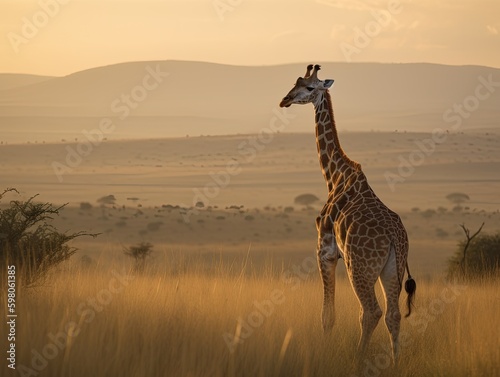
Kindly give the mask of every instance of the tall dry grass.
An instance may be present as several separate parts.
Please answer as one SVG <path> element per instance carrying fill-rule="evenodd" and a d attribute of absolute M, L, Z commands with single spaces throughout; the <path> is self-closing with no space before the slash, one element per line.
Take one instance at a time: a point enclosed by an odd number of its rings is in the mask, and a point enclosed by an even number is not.
<path fill-rule="evenodd" d="M 358 319 L 359 305 L 348 282 L 342 278 L 338 278 L 336 303 L 337 319 L 333 334 L 322 334 L 320 318 L 322 291 L 320 280 L 316 271 L 309 273 L 310 261 L 302 265 L 293 266 L 277 274 L 272 267 L 260 273 L 238 273 L 233 267 L 218 262 L 209 270 L 205 266 L 187 267 L 174 273 L 153 271 L 137 276 L 127 276 L 126 270 L 98 268 L 88 271 L 74 270 L 59 274 L 46 286 L 18 292 L 17 357 L 17 371 L 13 375 L 89 377 L 134 376 L 492 376 L 498 373 L 500 362 L 498 316 L 500 304 L 497 283 L 481 283 L 467 286 L 449 285 L 441 281 L 417 281 L 417 307 L 411 317 L 402 320 L 402 343 L 399 367 L 389 366 L 389 339 L 383 319 L 376 328 L 368 354 L 355 369 L 356 347 L 360 331 Z M 1 375 L 9 375 L 10 369 L 2 367 Z M 383 309 L 382 293 L 378 292 L 381 304 Z"/>

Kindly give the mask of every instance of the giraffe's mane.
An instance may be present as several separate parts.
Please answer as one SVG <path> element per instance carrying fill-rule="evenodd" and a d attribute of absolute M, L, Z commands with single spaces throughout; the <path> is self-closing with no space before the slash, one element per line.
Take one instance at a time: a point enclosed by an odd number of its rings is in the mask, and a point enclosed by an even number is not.
<path fill-rule="evenodd" d="M 327 101 L 329 115 L 332 122 L 333 128 L 335 130 L 334 135 L 335 143 L 338 147 L 340 153 L 342 157 L 346 163 L 356 170 L 361 170 L 361 165 L 357 162 L 349 158 L 343 149 L 340 143 L 338 136 L 338 132 L 335 121 L 333 110 L 332 102 L 330 94 L 327 89 L 324 94 Z"/>

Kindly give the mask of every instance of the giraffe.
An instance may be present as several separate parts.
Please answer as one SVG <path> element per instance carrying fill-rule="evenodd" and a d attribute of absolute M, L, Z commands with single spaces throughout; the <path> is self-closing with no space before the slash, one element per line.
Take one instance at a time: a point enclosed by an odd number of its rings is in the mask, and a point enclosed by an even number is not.
<path fill-rule="evenodd" d="M 399 301 L 405 269 L 409 275 L 404 285 L 408 295 L 406 302 L 408 312 L 405 317 L 410 315 L 417 285 L 410 274 L 407 259 L 409 245 L 406 231 L 400 217 L 386 206 L 376 195 L 370 186 L 360 164 L 350 159 L 341 147 L 336 128 L 329 89 L 335 80 L 319 80 L 317 74 L 320 69 L 320 65 L 308 65 L 305 77 L 299 77 L 291 91 L 281 100 L 280 107 L 288 107 L 293 104 L 303 104 L 312 103 L 315 109 L 316 141 L 320 164 L 327 187 L 328 193 L 327 201 L 316 220 L 318 235 L 317 254 L 319 270 L 323 283 L 322 325 L 325 334 L 332 329 L 335 319 L 334 303 L 335 295 L 335 270 L 339 258 L 344 260 L 349 280 L 361 306 L 360 313 L 361 336 L 358 345 L 359 356 L 365 354 L 372 334 L 382 315 L 375 293 L 375 283 L 379 280 L 384 293 L 386 304 L 385 322 L 390 335 L 393 363 L 396 364 L 399 350 L 398 340 L 401 316 L 399 308 Z"/>

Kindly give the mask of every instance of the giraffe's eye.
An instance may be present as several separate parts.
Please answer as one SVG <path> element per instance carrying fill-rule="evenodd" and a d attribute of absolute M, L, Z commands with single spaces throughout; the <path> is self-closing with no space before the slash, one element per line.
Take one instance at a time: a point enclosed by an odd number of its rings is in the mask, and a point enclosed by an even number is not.
<path fill-rule="evenodd" d="M 314 89 L 314 87 L 307 87 L 305 88 L 309 91 L 313 91 Z"/>

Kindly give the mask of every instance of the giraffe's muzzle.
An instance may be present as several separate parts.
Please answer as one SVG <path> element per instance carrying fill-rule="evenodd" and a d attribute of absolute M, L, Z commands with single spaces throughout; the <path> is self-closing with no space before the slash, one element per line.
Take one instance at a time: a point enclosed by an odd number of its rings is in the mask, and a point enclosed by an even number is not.
<path fill-rule="evenodd" d="M 284 97 L 280 103 L 279 107 L 290 107 L 291 105 L 291 98 L 289 96 L 285 96 L 287 97 Z"/>

